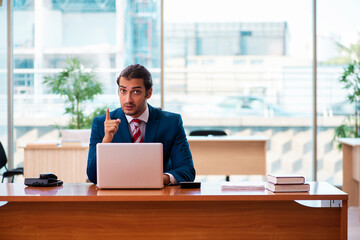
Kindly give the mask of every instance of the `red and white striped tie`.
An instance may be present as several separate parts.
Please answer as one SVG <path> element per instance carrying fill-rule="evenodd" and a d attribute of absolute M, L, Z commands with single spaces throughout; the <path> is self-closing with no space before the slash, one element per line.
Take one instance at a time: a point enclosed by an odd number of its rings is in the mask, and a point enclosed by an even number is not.
<path fill-rule="evenodd" d="M 141 120 L 139 119 L 133 119 L 132 121 L 134 128 L 132 132 L 133 139 L 131 140 L 135 143 L 140 143 L 144 142 L 144 140 L 140 130 L 140 126 Z"/>

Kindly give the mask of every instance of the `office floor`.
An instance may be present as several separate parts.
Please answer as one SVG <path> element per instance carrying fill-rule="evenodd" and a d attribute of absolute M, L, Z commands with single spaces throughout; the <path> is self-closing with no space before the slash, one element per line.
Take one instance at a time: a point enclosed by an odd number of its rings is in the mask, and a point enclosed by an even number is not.
<path fill-rule="evenodd" d="M 359 240 L 360 238 L 360 207 L 349 207 L 348 210 L 348 239 L 351 240 Z"/>

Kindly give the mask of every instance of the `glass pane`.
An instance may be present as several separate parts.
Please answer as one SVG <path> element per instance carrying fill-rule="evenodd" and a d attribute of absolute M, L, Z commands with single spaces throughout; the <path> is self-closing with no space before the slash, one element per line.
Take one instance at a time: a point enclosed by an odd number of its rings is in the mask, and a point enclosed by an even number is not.
<path fill-rule="evenodd" d="M 0 5 L 0 141 L 7 152 L 8 141 L 7 135 L 8 131 L 7 118 L 8 114 L 7 103 L 8 96 L 7 91 L 7 85 L 8 87 L 7 80 L 7 10 L 6 1 L 2 1 L 2 5 Z"/>
<path fill-rule="evenodd" d="M 348 101 L 348 94 L 352 95 L 354 91 L 344 89 L 344 85 L 339 81 L 344 73 L 344 69 L 355 60 L 359 62 L 360 54 L 360 17 L 358 13 L 360 8 L 360 2 L 356 0 L 347 0 L 343 1 L 333 0 L 318 0 L 318 52 L 318 90 L 318 137 L 318 180 L 323 181 L 327 181 L 336 185 L 342 185 L 342 151 L 337 149 L 338 142 L 333 141 L 335 134 L 335 129 L 343 124 L 351 128 L 351 132 L 344 128 L 347 137 L 354 137 L 354 124 L 355 104 Z M 341 17 L 335 17 L 340 15 L 341 13 Z"/>
<path fill-rule="evenodd" d="M 312 128 L 311 124 L 312 100 L 312 1 L 280 0 L 269 1 L 265 0 L 248 1 L 230 0 L 219 1 L 189 0 L 179 2 L 167 0 L 164 4 L 164 15 L 165 35 L 164 39 L 165 55 L 165 109 L 182 113 L 187 134 L 196 129 L 224 129 L 229 135 L 254 136 L 269 136 L 267 156 L 267 171 L 275 173 L 294 173 L 303 175 L 310 181 L 312 177 Z"/>
<path fill-rule="evenodd" d="M 69 107 L 65 97 L 50 93 L 50 87 L 42 83 L 46 76 L 53 76 L 61 72 L 70 58 L 76 57 L 81 60 L 82 71 L 86 73 L 93 73 L 95 79 L 101 83 L 103 93 L 95 96 L 94 101 L 86 100 L 83 105 L 83 111 L 85 115 L 90 115 L 98 107 L 104 110 L 108 107 L 112 110 L 119 107 L 116 79 L 122 69 L 127 65 L 137 63 L 145 65 L 153 75 L 154 89 L 150 104 L 156 107 L 160 107 L 160 1 L 151 1 L 111 0 L 105 1 L 91 0 L 81 1 L 55 0 L 29 1 L 14 1 L 14 72 L 14 95 L 15 103 L 14 107 L 15 135 L 17 146 L 22 146 L 34 141 L 59 141 L 59 133 L 58 128 L 65 128 L 72 117 L 68 114 L 64 114 L 66 107 Z M 23 160 L 23 151 L 20 147 L 15 154 L 15 160 L 20 164 Z"/>

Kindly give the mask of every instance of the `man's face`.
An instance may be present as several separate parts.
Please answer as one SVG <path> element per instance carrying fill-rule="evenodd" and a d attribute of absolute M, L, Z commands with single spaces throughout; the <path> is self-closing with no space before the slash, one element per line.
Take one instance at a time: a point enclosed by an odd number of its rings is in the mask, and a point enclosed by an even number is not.
<path fill-rule="evenodd" d="M 152 88 L 148 90 L 147 95 L 143 79 L 139 78 L 134 78 L 128 79 L 121 76 L 119 83 L 119 94 L 121 106 L 124 113 L 131 116 L 135 118 L 139 117 L 146 109 L 147 100 L 151 97 L 152 92 Z"/>

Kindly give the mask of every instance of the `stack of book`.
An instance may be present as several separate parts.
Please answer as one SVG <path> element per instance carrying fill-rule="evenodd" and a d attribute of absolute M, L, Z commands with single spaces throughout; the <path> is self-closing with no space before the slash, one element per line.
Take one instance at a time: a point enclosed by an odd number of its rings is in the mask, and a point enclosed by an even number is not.
<path fill-rule="evenodd" d="M 268 180 L 266 186 L 268 190 L 276 193 L 277 192 L 308 192 L 310 189 L 310 185 L 306 183 L 305 184 L 305 179 L 303 176 L 295 175 L 280 175 L 268 174 L 267 176 Z"/>

